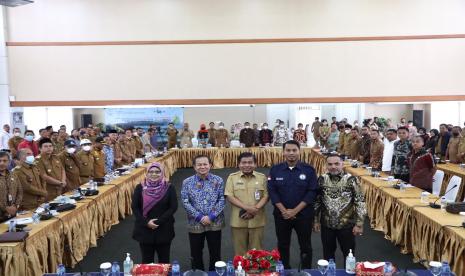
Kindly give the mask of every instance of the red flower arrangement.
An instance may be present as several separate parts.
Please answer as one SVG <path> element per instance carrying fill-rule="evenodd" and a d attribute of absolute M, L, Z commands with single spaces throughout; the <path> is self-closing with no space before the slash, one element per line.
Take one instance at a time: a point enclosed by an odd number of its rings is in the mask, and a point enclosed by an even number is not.
<path fill-rule="evenodd" d="M 241 262 L 242 268 L 247 272 L 251 270 L 255 271 L 259 271 L 268 272 L 275 269 L 277 263 L 280 259 L 280 254 L 278 250 L 274 249 L 271 251 L 261 250 L 257 250 L 253 249 L 246 252 L 245 256 L 235 256 L 233 260 L 233 264 L 236 269 L 238 266 L 239 262 Z"/>

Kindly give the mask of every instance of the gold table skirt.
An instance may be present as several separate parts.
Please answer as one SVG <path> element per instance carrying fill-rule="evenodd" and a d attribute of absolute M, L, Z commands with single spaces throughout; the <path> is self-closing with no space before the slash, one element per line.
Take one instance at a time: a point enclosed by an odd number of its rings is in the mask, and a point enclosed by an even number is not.
<path fill-rule="evenodd" d="M 54 271 L 59 262 L 71 267 L 84 258 L 89 248 L 96 246 L 98 238 L 102 236 L 123 218 L 131 213 L 131 198 L 135 186 L 143 180 L 145 167 L 136 169 L 129 175 L 118 178 L 109 185 L 99 187 L 100 195 L 78 202 L 77 209 L 59 214 L 59 219 L 54 218 L 36 225 L 31 225 L 30 237 L 23 243 L 0 243 L 0 275 L 16 275 L 20 276 L 37 275 Z M 461 228 L 454 228 L 446 225 L 461 225 L 463 219 L 459 216 L 421 206 L 420 201 L 420 190 L 416 188 L 409 188 L 404 192 L 388 187 L 387 182 L 364 175 L 365 170 L 346 167 L 347 171 L 354 175 L 359 176 L 365 193 L 368 214 L 373 228 L 384 233 L 385 237 L 400 247 L 402 253 L 413 253 L 415 260 L 425 259 L 430 260 L 448 260 L 457 275 L 465 275 L 465 230 Z M 208 156 L 213 160 L 214 168 L 237 167 L 237 157 L 243 152 L 250 151 L 257 155 L 258 167 L 268 167 L 282 161 L 282 150 L 278 148 L 255 148 L 213 149 L 171 149 L 167 155 L 154 159 L 163 164 L 168 178 L 179 168 L 192 167 L 193 158 L 201 153 Z M 301 159 L 314 166 L 319 175 L 325 170 L 325 158 L 318 151 L 310 148 L 301 148 Z M 462 171 L 456 170 L 448 164 L 446 175 L 458 174 Z M 7 225 L 1 224 L 0 231 L 6 231 Z"/>
<path fill-rule="evenodd" d="M 366 169 L 345 167 L 346 171 L 360 178 L 365 197 L 367 209 L 367 214 L 370 219 L 371 227 L 378 231 L 382 231 L 387 239 L 400 247 L 401 254 L 413 253 L 414 261 L 427 260 L 446 260 L 450 262 L 452 270 L 458 275 L 465 275 L 465 229 L 451 226 L 461 226 L 464 219 L 462 216 L 448 213 L 439 209 L 433 209 L 420 201 L 421 190 L 415 187 L 409 188 L 402 192 L 389 186 L 387 182 L 380 178 L 376 179 L 366 175 Z M 430 196 L 430 203 L 438 197 Z"/>

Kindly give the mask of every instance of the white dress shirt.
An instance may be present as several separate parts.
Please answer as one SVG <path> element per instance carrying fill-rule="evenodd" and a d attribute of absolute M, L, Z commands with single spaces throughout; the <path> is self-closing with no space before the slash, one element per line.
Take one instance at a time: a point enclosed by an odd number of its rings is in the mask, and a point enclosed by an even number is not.
<path fill-rule="evenodd" d="M 5 149 L 9 149 L 8 142 L 12 135 L 4 130 L 1 130 L 0 133 L 0 150 Z"/>
<path fill-rule="evenodd" d="M 400 139 L 397 138 L 396 140 L 390 141 L 386 138 L 383 139 L 384 148 L 383 152 L 382 169 L 383 172 L 390 171 L 391 171 L 391 167 L 393 154 L 394 148 L 394 143 Z"/>

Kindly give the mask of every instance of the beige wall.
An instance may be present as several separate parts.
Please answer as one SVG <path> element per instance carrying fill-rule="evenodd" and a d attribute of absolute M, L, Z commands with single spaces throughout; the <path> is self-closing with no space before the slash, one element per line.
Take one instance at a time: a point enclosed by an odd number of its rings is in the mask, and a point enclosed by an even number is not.
<path fill-rule="evenodd" d="M 344 42 L 237 44 L 106 46 L 8 47 L 11 93 L 19 101 L 129 100 L 183 99 L 342 97 L 432 95 L 460 95 L 465 93 L 465 38 L 436 40 L 372 41 Z M 153 0 L 128 1 L 124 0 L 42 0 L 30 5 L 8 10 L 8 29 L 9 41 L 108 41 L 131 40 L 266 38 L 450 34 L 465 33 L 465 2 L 461 0 L 442 1 L 430 0 L 394 1 L 390 0 L 304 1 L 259 0 L 255 1 L 205 0 L 201 1 Z"/>

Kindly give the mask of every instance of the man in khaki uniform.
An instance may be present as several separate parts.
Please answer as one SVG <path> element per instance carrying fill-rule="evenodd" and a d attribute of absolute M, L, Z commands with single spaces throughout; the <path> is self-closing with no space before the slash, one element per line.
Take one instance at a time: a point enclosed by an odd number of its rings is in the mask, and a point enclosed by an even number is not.
<path fill-rule="evenodd" d="M 374 170 L 378 170 L 381 171 L 382 169 L 382 164 L 384 148 L 384 144 L 381 140 L 380 137 L 379 130 L 375 129 L 371 129 L 370 136 L 372 140 L 370 146 L 370 157 L 369 166 L 373 168 Z"/>
<path fill-rule="evenodd" d="M 47 193 L 46 184 L 45 180 L 41 177 L 40 172 L 35 163 L 35 159 L 32 151 L 28 147 L 23 149 L 19 150 L 18 156 L 20 161 L 20 165 L 15 168 L 12 173 L 18 179 L 21 184 L 23 191 L 23 199 L 20 208 L 24 210 L 30 210 L 36 208 L 46 201 Z"/>
<path fill-rule="evenodd" d="M 458 162 L 461 163 L 465 163 L 465 127 L 462 131 L 461 138 L 459 143 L 458 152 Z"/>
<path fill-rule="evenodd" d="M 215 138 L 217 129 L 215 129 L 215 124 L 214 122 L 210 122 L 209 124 L 208 135 L 208 143 L 212 145 L 215 145 Z"/>
<path fill-rule="evenodd" d="M 168 143 L 167 147 L 168 149 L 173 148 L 175 147 L 177 142 L 178 130 L 175 128 L 173 123 L 169 123 L 168 126 L 166 133 L 167 133 L 168 139 Z"/>
<path fill-rule="evenodd" d="M 77 158 L 79 162 L 80 176 L 81 184 L 89 183 L 89 179 L 94 177 L 94 156 L 92 153 L 92 143 L 91 141 L 87 139 L 83 139 L 82 141 L 81 139 L 81 149 L 76 155 Z"/>
<path fill-rule="evenodd" d="M 81 186 L 79 162 L 76 156 L 77 145 L 74 140 L 66 140 L 65 143 L 65 150 L 58 155 L 65 169 L 67 182 L 66 191 L 71 191 Z"/>
<path fill-rule="evenodd" d="M 132 130 L 128 129 L 120 140 L 119 145 L 121 150 L 122 158 L 122 163 L 126 165 L 132 163 L 135 159 L 136 150 L 133 138 L 132 137 Z"/>
<path fill-rule="evenodd" d="M 344 145 L 343 150 L 343 154 L 350 158 L 351 154 L 349 146 L 349 141 L 351 140 L 352 134 L 352 126 L 348 124 L 346 124 L 345 128 L 345 132 L 343 136 L 344 141 L 343 144 Z"/>
<path fill-rule="evenodd" d="M 449 141 L 446 152 L 446 160 L 450 160 L 451 163 L 458 163 L 460 162 L 459 157 L 459 145 L 462 137 L 461 136 L 461 128 L 458 126 L 454 126 L 452 130 L 452 135 Z"/>
<path fill-rule="evenodd" d="M 106 173 L 105 168 L 105 154 L 103 150 L 103 147 L 106 143 L 102 137 L 97 137 L 94 145 L 93 148 L 92 154 L 94 159 L 94 177 L 97 178 L 102 178 L 104 177 Z"/>
<path fill-rule="evenodd" d="M 256 158 L 251 152 L 244 152 L 239 156 L 238 161 L 240 171 L 232 174 L 228 177 L 225 189 L 225 194 L 228 200 L 231 204 L 231 217 L 230 221 L 235 252 L 236 255 L 244 255 L 247 250 L 254 249 L 263 249 L 264 227 L 266 223 L 266 219 L 264 207 L 268 201 L 267 178 L 264 174 L 254 171 L 256 167 Z"/>
<path fill-rule="evenodd" d="M 352 129 L 349 138 L 348 136 L 348 140 L 345 144 L 346 151 L 349 158 L 354 160 L 358 160 L 360 156 L 360 138 L 358 130 L 355 128 L 353 129 Z"/>
<path fill-rule="evenodd" d="M 0 152 L 0 223 L 10 218 L 15 216 L 22 202 L 23 195 L 22 186 L 17 177 L 8 171 L 8 166 L 11 160 L 9 154 L 6 152 Z"/>
<path fill-rule="evenodd" d="M 54 154 L 54 147 L 51 140 L 52 139 L 44 138 L 39 142 L 39 148 L 41 153 L 36 158 L 36 164 L 40 171 L 42 177 L 47 184 L 47 196 L 46 201 L 50 201 L 63 193 L 63 188 L 66 187 L 66 174 L 63 165 L 57 155 Z"/>
<path fill-rule="evenodd" d="M 8 144 L 8 146 L 10 150 L 12 158 L 14 159 L 17 157 L 17 153 L 18 145 L 25 139 L 21 137 L 21 130 L 18 128 L 14 128 L 13 131 L 13 137 L 9 139 Z"/>
<path fill-rule="evenodd" d="M 319 117 L 315 117 L 315 121 L 313 122 L 311 127 L 311 131 L 313 134 L 313 135 L 315 142 L 315 146 L 319 146 L 320 136 L 320 128 L 322 125 L 323 124 L 319 121 Z"/>
<path fill-rule="evenodd" d="M 50 138 L 53 144 L 54 152 L 52 153 L 58 154 L 64 150 L 64 140 L 60 138 L 60 134 L 57 132 L 53 132 Z"/>
<path fill-rule="evenodd" d="M 144 155 L 144 145 L 142 141 L 141 136 L 143 135 L 143 131 L 142 128 L 137 128 L 136 131 L 133 132 L 133 137 L 136 149 L 136 158 L 142 158 Z"/>
<path fill-rule="evenodd" d="M 215 132 L 215 136 L 214 138 L 216 147 L 221 147 L 221 146 L 225 147 L 229 147 L 230 138 L 229 137 L 229 132 L 224 127 L 224 123 L 222 122 L 219 123 L 219 127 Z"/>

